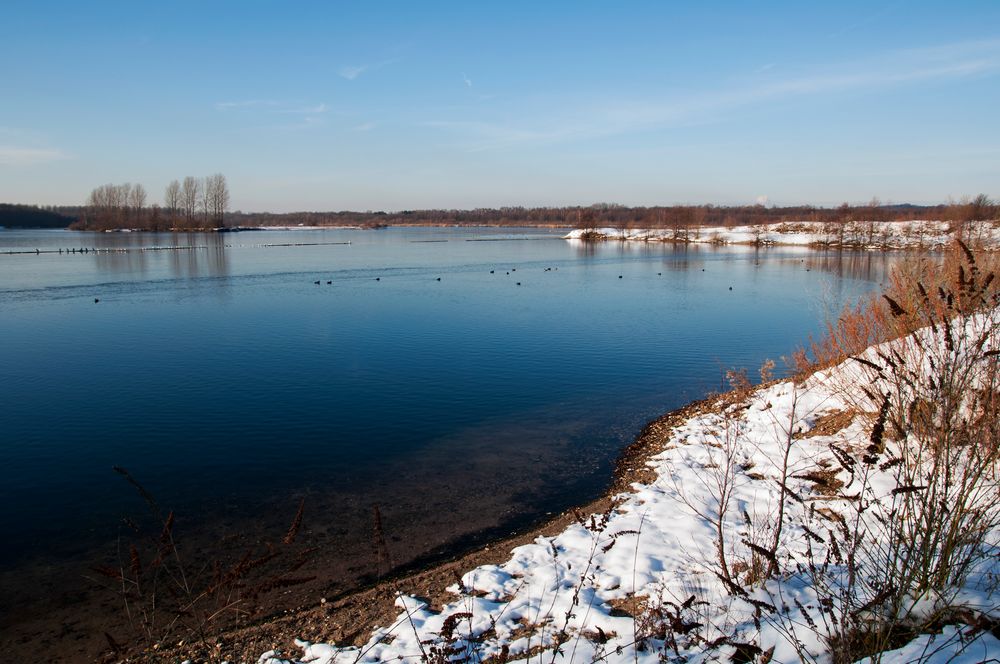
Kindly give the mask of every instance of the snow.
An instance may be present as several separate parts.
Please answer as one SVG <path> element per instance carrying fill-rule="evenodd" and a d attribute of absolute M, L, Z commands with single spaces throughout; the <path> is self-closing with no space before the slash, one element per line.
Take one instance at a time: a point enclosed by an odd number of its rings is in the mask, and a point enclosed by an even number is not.
<path fill-rule="evenodd" d="M 508 562 L 471 569 L 450 590 L 456 598 L 439 612 L 418 598 L 400 594 L 396 602 L 400 612 L 393 624 L 376 629 L 362 648 L 296 641 L 302 653 L 265 652 L 259 664 L 375 662 L 429 657 L 435 647 L 448 658 L 480 661 L 495 656 L 512 661 L 539 657 L 552 661 L 589 662 L 600 659 L 615 662 L 725 661 L 737 651 L 734 645 L 706 649 L 705 643 L 727 634 L 771 652 L 772 662 L 831 661 L 822 641 L 825 625 L 807 629 L 819 597 L 804 575 L 787 574 L 754 590 L 748 600 L 734 597 L 713 570 L 718 545 L 714 521 L 723 523 L 730 564 L 749 559 L 744 539 L 762 534 L 751 525 L 771 522 L 780 502 L 782 463 L 787 451 L 788 489 L 807 499 L 801 504 L 789 501 L 778 559 L 789 561 L 801 550 L 810 506 L 839 509 L 837 500 L 817 495 L 809 481 L 795 476 L 828 463 L 832 444 L 848 446 L 869 436 L 863 416 L 833 434 L 811 435 L 820 417 L 857 408 L 861 363 L 851 360 L 801 381 L 787 380 L 755 389 L 745 397 L 692 416 L 674 428 L 662 451 L 649 460 L 657 478 L 615 498 L 618 506 L 606 515 L 587 515 L 560 533 L 514 549 Z M 1000 657 L 1000 640 L 962 625 L 945 627 L 939 635 L 921 635 L 900 649 L 885 653 L 881 662 L 977 662 Z M 974 611 L 997 616 L 997 605 L 984 583 L 1000 570 L 997 560 L 971 574 L 965 588 L 957 589 L 957 601 Z M 668 643 L 644 623 L 654 608 L 675 616 L 681 625 L 699 623 L 688 635 L 675 629 L 676 643 Z M 782 617 L 765 617 L 755 624 L 751 600 L 789 607 Z M 872 482 L 875 491 L 891 491 L 890 476 L 875 467 Z M 719 480 L 728 479 L 732 491 L 728 505 L 720 501 Z M 914 598 L 915 607 L 933 606 L 934 598 Z M 989 317 L 971 318 L 970 327 L 978 329 Z M 885 347 L 868 349 L 866 357 L 874 360 Z M 730 477 L 719 469 L 733 468 Z"/>
<path fill-rule="evenodd" d="M 848 222 L 844 224 L 827 225 L 814 222 L 786 222 L 754 226 L 673 228 L 663 229 L 634 229 L 604 228 L 575 229 L 564 237 L 569 240 L 579 240 L 588 235 L 594 239 L 641 241 L 683 242 L 717 244 L 739 244 L 848 246 L 871 249 L 899 249 L 912 247 L 937 248 L 947 245 L 954 237 L 948 222 L 923 220 L 898 222 Z M 988 247 L 1000 247 L 1000 229 L 989 222 L 969 222 L 964 231 L 964 238 L 980 240 Z"/>
<path fill-rule="evenodd" d="M 979 664 L 985 662 L 1000 662 L 1000 641 L 988 633 L 971 635 L 954 626 L 947 626 L 940 635 L 921 635 L 902 648 L 882 653 L 881 664 L 905 664 L 918 661 L 928 664 Z M 866 658 L 858 664 L 875 664 L 870 658 Z"/>

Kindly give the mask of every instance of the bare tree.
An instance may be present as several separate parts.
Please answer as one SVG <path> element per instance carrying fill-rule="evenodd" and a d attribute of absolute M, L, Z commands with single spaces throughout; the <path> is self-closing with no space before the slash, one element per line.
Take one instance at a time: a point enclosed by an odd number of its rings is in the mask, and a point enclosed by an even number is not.
<path fill-rule="evenodd" d="M 211 226 L 212 218 L 210 212 L 209 195 L 210 177 L 204 177 L 201 181 L 201 194 L 198 205 L 203 226 Z"/>
<path fill-rule="evenodd" d="M 989 199 L 985 194 L 979 194 L 970 201 L 965 212 L 965 218 L 970 221 L 986 221 L 994 218 L 997 212 L 994 207 L 994 202 Z"/>
<path fill-rule="evenodd" d="M 183 181 L 181 192 L 181 205 L 185 221 L 188 226 L 194 226 L 196 219 L 202 192 L 202 184 L 197 178 L 190 176 L 186 176 Z"/>
<path fill-rule="evenodd" d="M 129 214 L 127 210 L 129 194 L 131 190 L 131 183 L 125 183 L 117 186 L 112 185 L 110 192 L 111 210 L 112 208 L 111 220 L 114 226 L 119 227 L 125 225 Z"/>
<path fill-rule="evenodd" d="M 92 223 L 97 227 L 121 227 L 126 219 L 129 194 L 132 189 L 132 185 L 127 183 L 122 185 L 106 184 L 94 189 L 88 198 L 87 207 L 88 224 Z"/>
<path fill-rule="evenodd" d="M 224 226 L 224 217 L 230 202 L 230 197 L 225 176 L 220 173 L 205 177 L 204 207 L 207 219 L 218 227 Z"/>
<path fill-rule="evenodd" d="M 86 202 L 85 222 L 84 227 L 89 228 L 96 224 L 100 224 L 103 220 L 110 210 L 110 188 L 114 185 L 103 185 L 92 190 Z"/>
<path fill-rule="evenodd" d="M 164 204 L 166 215 L 172 222 L 177 215 L 181 207 L 182 200 L 181 191 L 181 186 L 178 180 L 174 179 L 166 188 L 164 198 Z"/>
<path fill-rule="evenodd" d="M 148 222 L 147 226 L 150 230 L 161 231 L 169 229 L 169 227 L 165 222 L 167 221 L 162 214 L 160 206 L 154 202 L 148 209 Z"/>
<path fill-rule="evenodd" d="M 134 226 L 141 226 L 147 197 L 146 189 L 140 183 L 135 183 L 130 186 L 127 194 L 127 206 L 130 217 Z"/>

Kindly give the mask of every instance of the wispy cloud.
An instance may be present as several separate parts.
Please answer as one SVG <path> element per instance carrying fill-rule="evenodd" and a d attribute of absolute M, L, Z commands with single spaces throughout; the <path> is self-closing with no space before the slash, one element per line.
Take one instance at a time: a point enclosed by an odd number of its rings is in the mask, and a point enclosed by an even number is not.
<path fill-rule="evenodd" d="M 465 85 L 470 88 L 474 85 L 471 79 L 464 73 L 462 75 Z"/>
<path fill-rule="evenodd" d="M 833 65 L 800 76 L 757 83 L 753 79 L 723 88 L 673 97 L 651 97 L 589 108 L 574 107 L 573 116 L 566 116 L 561 104 L 550 104 L 548 110 L 534 111 L 534 118 L 519 126 L 475 120 L 435 120 L 424 125 L 463 134 L 471 151 L 503 147 L 508 145 L 543 144 L 598 138 L 709 121 L 724 121 L 725 117 L 740 109 L 785 99 L 886 89 L 895 86 L 924 84 L 1000 73 L 1000 40 L 968 42 L 885 53 L 877 58 Z"/>
<path fill-rule="evenodd" d="M 546 144 L 596 136 L 592 129 L 582 123 L 568 123 L 555 128 L 527 129 L 495 123 L 478 121 L 453 121 L 442 120 L 421 123 L 426 127 L 451 131 L 471 137 L 471 141 L 466 147 L 471 151 L 480 151 L 510 145 L 537 144 Z"/>
<path fill-rule="evenodd" d="M 324 116 L 331 110 L 326 103 L 308 103 L 300 101 L 267 99 L 241 100 L 217 102 L 214 106 L 219 113 L 231 113 L 247 117 L 259 122 L 263 118 L 269 118 L 266 123 L 275 123 L 272 128 L 282 130 L 300 130 L 318 127 L 324 125 Z M 285 120 L 277 121 L 277 118 L 287 118 L 292 116 L 298 119 L 290 123 Z"/>
<path fill-rule="evenodd" d="M 280 129 L 308 129 L 322 126 L 326 123 L 323 117 L 319 115 L 304 115 L 297 121 L 291 124 L 279 126 Z"/>
<path fill-rule="evenodd" d="M 361 132 L 365 132 L 370 131 L 377 126 L 375 122 L 366 122 L 352 127 L 352 131 Z"/>
<path fill-rule="evenodd" d="M 261 108 L 274 108 L 284 103 L 276 100 L 264 100 L 256 99 L 254 100 L 226 101 L 215 103 L 215 108 L 220 111 Z"/>
<path fill-rule="evenodd" d="M 32 148 L 0 145 L 0 165 L 7 165 L 22 166 L 42 164 L 70 159 L 70 155 L 56 149 Z"/>
<path fill-rule="evenodd" d="M 366 65 L 362 65 L 360 66 L 341 66 L 338 71 L 339 76 L 348 80 L 354 80 L 370 68 Z"/>
<path fill-rule="evenodd" d="M 280 110 L 279 112 L 288 114 L 309 115 L 318 115 L 326 113 L 330 110 L 326 103 L 321 103 L 316 105 L 311 106 L 293 107 Z"/>
<path fill-rule="evenodd" d="M 338 75 L 343 78 L 350 81 L 355 80 L 367 72 L 374 71 L 395 63 L 400 59 L 395 57 L 378 62 L 359 65 L 342 65 L 338 70 Z"/>
<path fill-rule="evenodd" d="M 297 101 L 281 100 L 254 99 L 254 100 L 225 101 L 215 103 L 215 109 L 221 112 L 234 111 L 255 111 L 271 113 L 307 115 L 316 115 L 325 113 L 330 109 L 325 103 L 311 104 Z"/>

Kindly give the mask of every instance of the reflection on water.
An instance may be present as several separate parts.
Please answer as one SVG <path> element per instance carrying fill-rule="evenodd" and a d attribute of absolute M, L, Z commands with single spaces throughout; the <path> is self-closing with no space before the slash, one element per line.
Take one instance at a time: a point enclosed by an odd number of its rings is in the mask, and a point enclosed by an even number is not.
<path fill-rule="evenodd" d="M 892 266 L 902 259 L 903 254 L 897 253 L 871 252 L 859 252 L 831 250 L 811 251 L 804 256 L 805 265 L 811 269 L 823 270 L 837 276 L 874 282 L 879 282 L 888 274 Z"/>
<path fill-rule="evenodd" d="M 814 249 L 802 246 L 762 246 L 673 243 L 626 241 L 610 241 L 590 242 L 578 240 L 566 241 L 574 250 L 576 256 L 581 259 L 596 258 L 662 257 L 662 264 L 665 269 L 678 272 L 696 268 L 701 269 L 705 267 L 705 261 L 714 258 L 744 258 L 759 267 L 764 261 L 776 259 L 792 263 L 799 262 L 808 270 L 820 270 L 840 277 L 878 283 L 884 279 L 891 267 L 906 254 L 899 252 L 875 252 L 828 249 Z"/>
<path fill-rule="evenodd" d="M 228 276 L 229 272 L 227 253 L 226 234 L 182 234 L 181 243 L 188 246 L 196 246 L 196 249 L 171 251 L 170 256 L 171 275 L 176 278 L 220 277 Z"/>
<path fill-rule="evenodd" d="M 885 282 L 892 267 L 903 258 L 903 254 L 876 252 L 856 252 L 837 250 L 808 251 L 800 261 L 806 270 L 815 271 L 835 276 L 824 283 L 823 291 L 817 301 L 817 306 L 824 319 L 831 320 L 836 318 L 845 304 L 854 305 L 857 298 L 856 292 L 844 285 L 851 280 L 858 280 L 880 284 Z"/>
<path fill-rule="evenodd" d="M 150 276 L 162 265 L 168 266 L 170 278 L 222 277 L 229 275 L 230 234 L 202 233 L 102 233 L 26 230 L 2 230 L 0 234 L 0 252 L 7 264 L 0 266 L 29 273 L 38 266 L 27 262 L 32 259 L 51 261 L 44 264 L 52 272 L 63 270 L 79 275 L 87 270 L 80 262 L 91 262 L 96 273 L 112 276 L 139 278 Z"/>
<path fill-rule="evenodd" d="M 150 243 L 150 234 L 126 233 L 103 233 L 98 235 L 92 255 L 98 271 L 112 275 L 147 275 L 153 255 L 167 254 L 171 277 L 189 279 L 201 277 L 219 277 L 228 276 L 227 235 L 211 233 L 204 234 L 186 233 L 171 234 L 161 237 L 153 236 L 169 243 Z"/>

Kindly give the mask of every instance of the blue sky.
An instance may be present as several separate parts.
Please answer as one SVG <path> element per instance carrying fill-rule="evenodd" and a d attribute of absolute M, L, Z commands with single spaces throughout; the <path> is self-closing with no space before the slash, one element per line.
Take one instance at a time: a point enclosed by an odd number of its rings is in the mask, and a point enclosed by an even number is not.
<path fill-rule="evenodd" d="M 284 211 L 495 207 L 508 205 L 751 203 L 764 196 L 772 204 L 863 202 L 877 195 L 882 201 L 932 203 L 982 192 L 1000 198 L 1000 2 L 614 2 L 302 3 L 280 2 L 15 2 L 0 9 L 0 202 L 80 204 L 93 187 L 109 182 L 142 182 L 157 202 L 170 179 L 221 172 L 229 179 L 234 209 Z"/>

